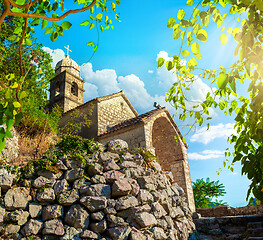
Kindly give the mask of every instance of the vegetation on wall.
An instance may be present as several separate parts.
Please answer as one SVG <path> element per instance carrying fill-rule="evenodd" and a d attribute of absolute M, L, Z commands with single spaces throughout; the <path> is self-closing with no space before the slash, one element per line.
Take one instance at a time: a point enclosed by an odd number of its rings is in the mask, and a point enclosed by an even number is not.
<path fill-rule="evenodd" d="M 262 27 L 263 17 L 263 2 L 259 0 L 187 0 L 187 6 L 193 6 L 191 14 L 187 14 L 183 8 L 179 10 L 176 17 L 170 18 L 167 23 L 167 27 L 173 31 L 173 38 L 181 42 L 180 49 L 178 53 L 173 56 L 173 60 L 166 62 L 167 71 L 173 71 L 178 77 L 178 81 L 175 82 L 167 94 L 166 100 L 173 104 L 176 109 L 182 109 L 179 118 L 183 121 L 192 117 L 195 119 L 194 124 L 188 128 L 192 129 L 197 123 L 200 127 L 206 122 L 209 129 L 209 120 L 211 120 L 210 109 L 212 108 L 219 109 L 227 115 L 231 115 L 235 117 L 235 128 L 238 135 L 233 135 L 227 140 L 235 145 L 232 153 L 227 149 L 226 155 L 229 157 L 233 154 L 233 162 L 226 159 L 223 164 L 233 171 L 233 163 L 240 161 L 242 168 L 242 174 L 245 174 L 251 182 L 247 196 L 252 192 L 257 199 L 263 200 L 263 166 L 262 162 L 263 152 L 263 110 L 262 106 L 263 102 L 263 63 L 262 59 L 263 51 L 263 31 Z M 208 69 L 204 66 L 200 66 L 198 60 L 202 59 L 202 53 L 200 49 L 209 37 L 205 29 L 213 24 L 222 31 L 220 38 L 223 45 L 227 43 L 230 36 L 236 41 L 237 45 L 233 54 L 238 59 L 229 66 L 222 66 L 218 69 Z M 210 83 L 211 91 L 208 92 L 204 101 L 191 101 L 186 95 L 199 76 L 205 82 Z M 237 84 L 241 85 L 245 83 L 249 86 L 247 90 L 249 97 L 242 96 L 237 90 Z M 161 67 L 165 61 L 162 57 L 158 59 L 157 67 Z M 229 21 L 239 27 L 232 28 L 227 25 Z M 182 64 L 182 59 L 187 59 L 187 65 Z"/>
<path fill-rule="evenodd" d="M 219 183 L 219 181 L 211 181 L 208 177 L 206 180 L 202 179 L 198 179 L 194 182 L 192 183 L 193 187 L 193 191 L 195 202 L 195 207 L 198 208 L 206 208 L 218 206 L 227 206 L 227 203 L 223 202 L 222 200 L 218 200 L 217 198 L 225 195 L 225 187 L 224 185 Z"/>

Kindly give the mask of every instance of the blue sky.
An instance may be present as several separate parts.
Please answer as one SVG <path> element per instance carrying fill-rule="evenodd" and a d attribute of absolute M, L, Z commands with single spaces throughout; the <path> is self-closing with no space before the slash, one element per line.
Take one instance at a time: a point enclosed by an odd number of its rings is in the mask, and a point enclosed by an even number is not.
<path fill-rule="evenodd" d="M 70 57 L 81 66 L 81 76 L 86 81 L 85 88 L 84 101 L 101 96 L 124 90 L 127 96 L 140 114 L 153 109 L 154 100 L 158 102 L 163 106 L 167 106 L 171 114 L 176 113 L 172 106 L 164 101 L 165 94 L 176 80 L 176 76 L 164 68 L 156 69 L 156 58 L 161 56 L 167 59 L 177 53 L 181 42 L 173 39 L 171 30 L 166 27 L 167 22 L 170 17 L 176 17 L 178 10 L 183 7 L 188 15 L 192 8 L 186 6 L 184 0 L 175 0 L 154 1 L 146 0 L 137 2 L 130 0 L 125 0 L 119 6 L 121 23 L 114 22 L 114 29 L 105 31 L 99 35 L 99 49 L 91 60 L 87 62 L 92 54 L 91 48 L 87 46 L 86 42 L 97 41 L 97 33 L 95 29 L 91 31 L 78 24 L 84 21 L 89 13 L 85 13 L 73 15 L 67 19 L 74 24 L 68 31 L 64 31 L 64 36 L 59 38 L 55 43 L 51 42 L 48 35 L 43 35 L 43 30 L 37 29 L 36 36 L 39 42 L 43 42 L 44 49 L 52 54 L 55 63 L 64 56 L 64 46 L 69 45 L 71 50 Z M 188 153 L 192 182 L 199 178 L 209 178 L 213 180 L 218 180 L 226 186 L 226 194 L 222 199 L 234 207 L 247 205 L 245 200 L 249 182 L 245 176 L 241 176 L 240 165 L 236 164 L 233 173 L 223 167 L 224 151 L 228 146 L 226 139 L 233 131 L 233 118 L 227 117 L 222 113 L 214 110 L 209 132 L 199 128 L 185 137 L 189 146 Z M 235 42 L 231 41 L 223 47 L 220 42 L 220 31 L 213 26 L 208 28 L 208 42 L 200 45 L 203 56 L 201 63 L 205 68 L 216 68 L 221 65 L 229 65 L 233 59 L 232 54 Z M 202 99 L 210 89 L 208 84 L 199 79 L 193 87 L 191 93 L 192 99 Z M 182 133 L 188 131 L 183 128 L 185 123 L 175 119 Z M 216 172 L 219 168 L 223 169 L 219 177 Z M 246 95 L 245 88 L 240 87 L 241 93 Z"/>

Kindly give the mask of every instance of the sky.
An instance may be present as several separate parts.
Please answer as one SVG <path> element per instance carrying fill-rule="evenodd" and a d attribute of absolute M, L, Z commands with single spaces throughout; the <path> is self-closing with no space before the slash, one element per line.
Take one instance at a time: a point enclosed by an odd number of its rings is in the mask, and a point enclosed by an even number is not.
<path fill-rule="evenodd" d="M 137 1 L 127 0 L 122 2 L 118 7 L 121 23 L 113 21 L 114 29 L 107 30 L 99 34 L 99 47 L 92 59 L 92 49 L 85 43 L 91 41 L 98 42 L 96 29 L 90 30 L 78 24 L 84 21 L 89 13 L 76 14 L 66 18 L 74 24 L 68 31 L 64 31 L 64 36 L 58 38 L 57 42 L 51 42 L 48 35 L 44 35 L 42 29 L 36 29 L 35 38 L 44 45 L 43 49 L 51 54 L 53 58 L 53 66 L 66 55 L 64 47 L 68 45 L 72 51 L 69 56 L 80 65 L 81 77 L 86 81 L 84 85 L 84 102 L 97 97 L 115 93 L 123 89 L 128 98 L 139 114 L 152 110 L 154 102 L 158 102 L 161 106 L 166 106 L 171 114 L 176 114 L 175 110 L 170 103 L 165 102 L 165 95 L 176 80 L 176 75 L 169 72 L 163 67 L 157 69 L 157 60 L 159 56 L 167 60 L 174 55 L 178 53 L 181 41 L 172 39 L 172 30 L 167 28 L 168 19 L 176 16 L 179 9 L 184 8 L 188 16 L 193 8 L 187 7 L 184 0 L 165 0 L 161 1 L 151 0 Z M 234 119 L 218 111 L 211 111 L 213 119 L 210 123 L 210 128 L 207 132 L 206 127 L 197 127 L 196 131 L 185 136 L 188 146 L 188 156 L 192 181 L 208 177 L 212 180 L 219 181 L 225 185 L 227 194 L 221 199 L 232 207 L 247 206 L 246 197 L 247 190 L 250 183 L 245 176 L 241 176 L 241 168 L 239 164 L 235 164 L 233 172 L 223 167 L 225 149 L 231 147 L 227 142 L 227 137 L 236 132 L 233 127 Z M 235 45 L 234 40 L 230 40 L 224 47 L 220 42 L 220 30 L 213 25 L 207 29 L 209 42 L 200 44 L 203 59 L 199 62 L 205 68 L 216 69 L 222 65 L 227 66 L 234 60 L 233 53 Z M 190 93 L 192 99 L 203 100 L 210 89 L 210 84 L 197 79 Z M 187 132 L 186 123 L 174 118 L 182 133 Z M 240 94 L 246 94 L 245 88 L 239 87 Z M 228 26 L 232 27 L 233 21 L 229 20 Z M 217 175 L 218 168 L 222 169 L 221 173 Z"/>

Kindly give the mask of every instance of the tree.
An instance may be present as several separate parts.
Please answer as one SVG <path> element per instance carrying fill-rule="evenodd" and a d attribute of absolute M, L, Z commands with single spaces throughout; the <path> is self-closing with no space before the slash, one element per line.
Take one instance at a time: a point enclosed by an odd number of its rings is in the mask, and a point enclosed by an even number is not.
<path fill-rule="evenodd" d="M 108 12 L 111 9 L 114 13 L 116 10 L 116 4 L 120 4 L 120 0 L 111 1 L 103 0 L 80 0 L 66 1 L 70 9 L 65 11 L 65 0 L 0 0 L 0 35 L 2 37 L 4 21 L 7 17 L 15 17 L 17 20 L 14 30 L 9 38 L 9 40 L 17 44 L 19 60 L 17 66 L 19 70 L 19 77 L 15 76 L 11 71 L 6 76 L 7 82 L 9 83 L 8 90 L 3 93 L 0 105 L 0 151 L 2 151 L 5 146 L 6 141 L 5 140 L 6 137 L 12 137 L 10 130 L 13 125 L 17 125 L 23 116 L 23 99 L 25 99 L 27 95 L 21 91 L 22 86 L 28 83 L 28 71 L 23 64 L 23 56 L 22 52 L 25 51 L 26 46 L 31 46 L 32 44 L 31 36 L 34 32 L 34 28 L 39 25 L 44 29 L 44 34 L 50 34 L 51 41 L 55 41 L 59 36 L 63 36 L 63 31 L 68 30 L 72 24 L 68 21 L 59 22 L 65 19 L 68 15 L 83 12 L 90 10 L 90 14 L 87 20 L 81 23 L 82 26 L 88 26 L 91 31 L 95 26 L 102 31 L 111 27 L 112 27 L 112 20 L 110 20 Z M 88 46 L 92 46 L 94 51 L 98 50 L 98 45 L 91 41 L 87 43 Z M 114 17 L 119 21 L 119 14 L 115 13 Z M 4 124 L 6 128 L 3 127 Z"/>
<path fill-rule="evenodd" d="M 195 207 L 198 208 L 207 208 L 217 206 L 227 206 L 227 203 L 223 203 L 222 200 L 218 202 L 218 199 L 214 199 L 216 200 L 214 202 L 212 198 L 219 198 L 217 197 L 224 196 L 225 192 L 225 188 L 223 184 L 219 184 L 219 181 L 211 181 L 208 177 L 205 182 L 203 179 L 198 179 L 194 182 L 192 182 L 193 186 L 193 190 L 195 202 Z"/>
<path fill-rule="evenodd" d="M 32 44 L 31 46 L 25 46 L 22 55 L 23 67 L 28 70 L 26 74 L 27 80 L 21 87 L 21 94 L 25 96 L 21 101 L 23 108 L 24 117 L 20 123 L 18 128 L 23 130 L 24 133 L 34 136 L 43 130 L 43 129 L 46 124 L 46 130 L 52 131 L 56 130 L 56 125 L 54 122 L 54 112 L 46 116 L 45 111 L 46 105 L 48 104 L 47 95 L 50 79 L 54 76 L 54 71 L 51 66 L 52 59 L 49 54 L 42 50 L 42 45 L 36 42 L 36 38 L 30 37 Z M 3 22 L 0 46 L 0 82 L 1 82 L 0 99 L 2 102 L 8 92 L 8 87 L 15 85 L 15 79 L 19 78 L 20 74 L 17 64 L 19 61 L 19 57 L 16 44 L 9 39 L 16 27 L 17 20 L 13 17 L 9 17 Z M 9 76 L 10 72 L 13 74 Z M 46 123 L 47 118 L 47 125 Z"/>
<path fill-rule="evenodd" d="M 184 10 L 180 9 L 177 14 L 178 25 L 174 16 L 168 20 L 167 27 L 173 29 L 173 38 L 177 40 L 182 39 L 179 52 L 173 56 L 173 61 L 166 61 L 166 66 L 169 71 L 173 71 L 178 77 L 178 81 L 174 83 L 167 95 L 166 101 L 170 102 L 174 105 L 175 109 L 182 109 L 179 118 L 184 121 L 187 118 L 193 117 L 195 121 L 194 125 L 188 127 L 191 129 L 196 123 L 201 127 L 206 121 L 209 129 L 209 121 L 211 120 L 210 111 L 212 107 L 222 110 L 226 114 L 235 116 L 235 128 L 238 135 L 233 135 L 227 140 L 234 144 L 233 159 L 232 163 L 227 166 L 233 172 L 233 163 L 240 161 L 242 166 L 242 174 L 245 174 L 251 182 L 247 196 L 252 192 L 256 198 L 263 201 L 263 106 L 263 64 L 262 60 L 263 50 L 262 46 L 263 40 L 263 31 L 262 27 L 263 17 L 263 2 L 260 0 L 187 0 L 187 5 L 192 6 L 196 3 L 191 14 L 187 17 Z M 229 37 L 233 37 L 237 44 L 233 54 L 238 60 L 234 62 L 229 66 L 221 66 L 218 70 L 206 68 L 197 64 L 202 57 L 199 44 L 207 41 L 208 36 L 205 28 L 212 24 L 216 24 L 217 28 L 221 28 L 222 32 L 220 39 L 223 45 L 227 43 Z M 205 101 L 192 102 L 187 97 L 187 93 L 197 78 L 197 73 L 204 82 L 210 82 L 211 87 L 211 91 L 207 93 Z M 248 83 L 248 89 L 249 97 L 240 96 L 237 91 L 236 84 L 244 84 L 244 82 Z M 232 16 L 232 21 L 240 26 L 233 29 L 226 26 L 226 22 Z M 163 58 L 158 58 L 157 67 L 162 66 L 165 62 Z M 182 64 L 182 58 L 187 59 L 187 65 Z M 227 149 L 226 155 L 230 158 L 231 152 Z M 229 161 L 228 159 L 222 163 L 226 166 Z"/>

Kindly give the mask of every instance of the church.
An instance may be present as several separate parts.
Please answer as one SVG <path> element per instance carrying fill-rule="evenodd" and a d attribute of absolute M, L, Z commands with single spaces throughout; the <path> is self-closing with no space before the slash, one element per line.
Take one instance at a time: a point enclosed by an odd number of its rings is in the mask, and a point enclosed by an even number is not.
<path fill-rule="evenodd" d="M 98 97 L 83 104 L 84 82 L 80 76 L 80 66 L 73 60 L 67 54 L 65 58 L 58 62 L 55 69 L 55 76 L 50 82 L 50 106 L 60 105 L 63 110 L 63 115 L 59 125 L 64 126 L 69 119 L 71 112 L 77 109 L 85 114 L 92 108 L 93 109 L 92 116 L 88 118 L 93 122 L 90 127 L 82 128 L 80 135 L 86 138 L 94 139 L 104 144 L 113 139 L 121 139 L 127 142 L 130 149 L 141 147 L 153 152 L 158 158 L 163 170 L 172 172 L 175 181 L 183 188 L 191 210 L 194 210 L 194 200 L 187 153 L 188 145 L 183 142 L 183 137 L 172 117 L 166 107 L 160 107 L 146 113 L 139 115 L 128 99 L 123 91 L 106 96 Z"/>

